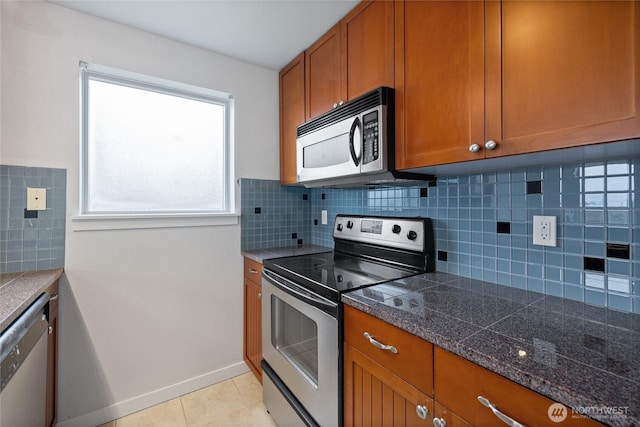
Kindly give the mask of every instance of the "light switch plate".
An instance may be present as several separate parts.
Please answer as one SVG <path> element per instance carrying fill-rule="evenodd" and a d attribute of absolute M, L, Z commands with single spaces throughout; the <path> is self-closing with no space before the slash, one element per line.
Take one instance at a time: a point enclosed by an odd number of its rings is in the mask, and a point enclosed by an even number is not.
<path fill-rule="evenodd" d="M 27 210 L 33 211 L 42 210 L 46 210 L 46 188 L 27 188 Z"/>
<path fill-rule="evenodd" d="M 533 244 L 536 245 L 557 247 L 557 216 L 539 216 L 533 215 Z"/>
<path fill-rule="evenodd" d="M 328 219 L 327 210 L 322 210 L 321 213 L 321 223 L 322 225 L 326 225 L 328 223 Z"/>

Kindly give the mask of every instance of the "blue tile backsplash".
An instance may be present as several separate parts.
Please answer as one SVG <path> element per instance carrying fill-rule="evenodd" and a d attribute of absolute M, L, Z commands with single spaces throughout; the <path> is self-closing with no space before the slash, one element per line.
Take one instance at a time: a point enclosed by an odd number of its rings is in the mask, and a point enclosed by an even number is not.
<path fill-rule="evenodd" d="M 311 191 L 300 187 L 281 187 L 278 181 L 247 179 L 241 179 L 241 246 L 242 250 L 272 247 L 283 247 L 311 243 L 311 208 L 310 201 Z"/>
<path fill-rule="evenodd" d="M 66 176 L 66 170 L 60 169 L 0 165 L 0 273 L 39 270 L 64 267 L 65 249 Z M 46 188 L 47 194 L 47 210 L 37 211 L 38 218 L 25 218 L 27 187 Z"/>
<path fill-rule="evenodd" d="M 433 219 L 438 257 L 437 270 L 622 310 L 640 312 L 640 201 L 637 195 L 640 187 L 640 158 L 635 159 L 532 168 L 454 176 L 439 177 L 436 185 L 420 184 L 391 188 L 313 189 L 279 186 L 277 181 L 242 179 L 242 250 L 298 244 L 291 234 L 296 233 L 301 242 L 332 247 L 332 223 L 337 213 L 429 217 Z M 533 215 L 557 216 L 557 248 L 532 245 Z M 328 225 L 320 225 L 321 210 L 328 210 Z"/>

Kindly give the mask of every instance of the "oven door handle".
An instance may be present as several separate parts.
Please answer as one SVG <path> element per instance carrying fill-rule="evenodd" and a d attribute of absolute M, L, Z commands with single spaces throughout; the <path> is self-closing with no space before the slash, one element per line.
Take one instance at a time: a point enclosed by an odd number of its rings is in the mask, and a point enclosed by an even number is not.
<path fill-rule="evenodd" d="M 281 290 L 332 315 L 335 317 L 337 314 L 337 304 L 317 295 L 270 271 L 266 269 L 263 269 L 263 276 L 271 284 Z"/>

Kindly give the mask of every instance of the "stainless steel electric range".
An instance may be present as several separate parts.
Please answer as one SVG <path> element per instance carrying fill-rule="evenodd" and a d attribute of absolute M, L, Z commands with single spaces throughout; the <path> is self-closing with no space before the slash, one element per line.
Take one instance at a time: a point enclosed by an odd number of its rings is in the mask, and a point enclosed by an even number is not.
<path fill-rule="evenodd" d="M 276 422 L 280 427 L 304 424 L 310 426 L 342 426 L 342 340 L 343 336 L 341 294 L 357 289 L 435 270 L 433 227 L 430 218 L 383 217 L 338 215 L 333 226 L 334 251 L 321 253 L 265 260 L 262 281 L 263 396 L 265 405 Z"/>

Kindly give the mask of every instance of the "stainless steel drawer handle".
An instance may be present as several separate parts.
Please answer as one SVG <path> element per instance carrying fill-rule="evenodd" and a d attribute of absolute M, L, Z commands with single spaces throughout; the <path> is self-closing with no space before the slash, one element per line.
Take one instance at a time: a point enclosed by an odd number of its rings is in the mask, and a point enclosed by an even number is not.
<path fill-rule="evenodd" d="M 394 346 L 390 345 L 386 345 L 381 343 L 373 338 L 368 332 L 364 332 L 364 337 L 373 345 L 378 348 L 382 350 L 390 351 L 392 353 L 396 354 L 399 352 L 398 351 Z"/>
<path fill-rule="evenodd" d="M 258 271 L 252 268 L 250 268 L 249 271 L 250 274 L 258 274 Z"/>
<path fill-rule="evenodd" d="M 486 398 L 482 396 L 478 396 L 478 401 L 484 406 L 488 408 L 492 411 L 495 416 L 503 422 L 511 427 L 525 427 L 524 425 L 514 420 L 501 412 Z"/>
<path fill-rule="evenodd" d="M 59 295 L 57 294 L 53 294 L 52 296 L 51 294 L 50 301 L 52 301 L 57 300 L 59 297 Z"/>
<path fill-rule="evenodd" d="M 428 409 L 426 406 L 422 405 L 417 405 L 416 408 L 416 412 L 419 418 L 424 419 L 426 419 L 428 416 Z"/>

